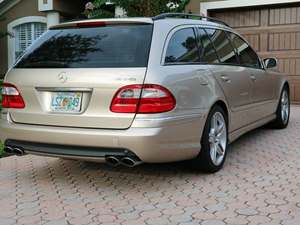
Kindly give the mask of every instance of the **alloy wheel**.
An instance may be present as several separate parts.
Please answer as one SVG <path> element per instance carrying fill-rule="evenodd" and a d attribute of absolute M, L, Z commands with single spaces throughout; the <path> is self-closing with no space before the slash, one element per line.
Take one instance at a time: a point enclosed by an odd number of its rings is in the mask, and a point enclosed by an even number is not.
<path fill-rule="evenodd" d="M 290 110 L 289 104 L 289 100 L 288 93 L 285 89 L 282 95 L 281 102 L 281 115 L 283 123 L 286 124 L 288 122 Z"/>
<path fill-rule="evenodd" d="M 227 127 L 226 122 L 222 113 L 218 112 L 216 112 L 211 118 L 210 130 L 209 134 L 210 152 L 210 156 L 212 161 L 215 166 L 217 166 L 221 165 L 224 159 L 227 145 Z"/>

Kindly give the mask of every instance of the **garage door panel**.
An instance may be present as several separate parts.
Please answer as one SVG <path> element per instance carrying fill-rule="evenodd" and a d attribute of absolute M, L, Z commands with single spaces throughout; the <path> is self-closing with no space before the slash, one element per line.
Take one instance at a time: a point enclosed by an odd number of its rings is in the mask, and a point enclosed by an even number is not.
<path fill-rule="evenodd" d="M 269 46 L 268 50 L 271 51 L 275 51 L 282 50 L 286 51 L 291 50 L 300 50 L 300 31 L 298 32 L 277 32 L 269 33 Z"/>
<path fill-rule="evenodd" d="M 269 51 L 259 52 L 259 56 L 260 54 L 261 56 L 266 58 L 267 57 L 276 57 L 277 59 L 286 58 L 299 58 L 300 56 L 300 50 L 292 50 L 288 51 Z M 300 71 L 299 72 L 300 74 Z"/>
<path fill-rule="evenodd" d="M 286 75 L 293 76 L 299 76 L 300 68 L 300 58 L 278 58 L 278 67 L 279 71 L 286 74 Z"/>
<path fill-rule="evenodd" d="M 284 7 L 280 8 L 273 8 L 269 9 L 269 25 L 272 26 L 280 25 L 285 24 L 293 24 L 300 23 L 300 7 Z"/>
<path fill-rule="evenodd" d="M 224 12 L 220 12 L 214 13 L 214 17 L 216 17 L 222 20 L 227 22 L 231 27 L 239 28 L 240 27 L 256 27 L 260 26 L 260 10 L 248 10 L 244 11 Z"/>
<path fill-rule="evenodd" d="M 295 102 L 300 103 L 300 81 L 290 80 L 291 88 L 291 97 L 294 101 Z"/>
<path fill-rule="evenodd" d="M 265 8 L 267 7 L 248 9 L 229 9 L 225 11 L 216 11 L 210 12 L 210 16 L 217 17 L 226 22 L 238 31 L 249 42 L 262 58 L 275 57 L 278 59 L 278 70 L 288 75 L 291 83 L 291 93 L 292 100 L 300 103 L 300 3 L 296 4 L 290 4 L 282 5 L 279 7 L 273 7 Z"/>
<path fill-rule="evenodd" d="M 300 24 L 295 24 L 293 25 L 282 25 L 274 27 L 269 26 L 265 27 L 251 27 L 253 28 L 245 27 L 233 28 L 241 33 L 248 34 L 266 33 L 280 33 L 284 30 L 286 32 L 300 32 Z"/>

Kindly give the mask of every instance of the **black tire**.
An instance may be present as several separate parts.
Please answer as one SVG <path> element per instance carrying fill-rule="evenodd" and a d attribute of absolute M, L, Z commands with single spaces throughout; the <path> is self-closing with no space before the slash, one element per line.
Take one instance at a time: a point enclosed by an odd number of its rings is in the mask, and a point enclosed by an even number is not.
<path fill-rule="evenodd" d="M 276 119 L 271 123 L 271 127 L 275 129 L 284 129 L 288 126 L 290 117 L 290 101 L 289 90 L 287 86 L 284 86 L 284 87 L 281 93 L 278 105 L 276 112 Z M 287 96 L 287 107 L 288 113 L 287 118 L 284 117 L 282 113 L 284 106 L 282 103 L 283 103 L 283 99 L 286 92 Z"/>
<path fill-rule="evenodd" d="M 228 141 L 228 119 L 226 114 L 222 108 L 218 105 L 215 105 L 211 110 L 208 116 L 203 133 L 201 140 L 201 150 L 198 156 L 192 162 L 192 164 L 193 168 L 207 173 L 214 173 L 218 171 L 223 167 L 226 157 L 227 153 Z M 224 156 L 221 163 L 217 165 L 214 163 L 211 154 L 211 147 L 210 136 L 212 125 L 211 126 L 213 117 L 218 113 L 219 113 L 223 116 L 225 123 L 225 127 L 224 129 L 226 133 L 226 138 L 225 151 Z"/>

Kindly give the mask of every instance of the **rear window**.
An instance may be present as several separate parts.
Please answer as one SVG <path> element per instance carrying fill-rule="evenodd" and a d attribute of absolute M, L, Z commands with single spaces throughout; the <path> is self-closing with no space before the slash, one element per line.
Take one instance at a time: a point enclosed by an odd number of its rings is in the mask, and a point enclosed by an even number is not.
<path fill-rule="evenodd" d="M 169 44 L 167 50 L 165 59 L 165 63 L 188 63 L 199 62 L 199 54 L 197 45 L 196 41 L 196 37 L 193 28 L 185 28 L 176 32 L 172 37 L 169 42 Z"/>
<path fill-rule="evenodd" d="M 209 35 L 212 42 L 216 50 L 220 60 L 223 64 L 237 65 L 238 63 L 235 50 L 227 36 L 228 35 L 224 32 L 226 31 L 211 29 L 206 29 L 207 34 Z"/>
<path fill-rule="evenodd" d="M 14 68 L 99 68 L 132 67 L 147 67 L 152 35 L 152 25 L 117 25 L 111 26 L 98 27 L 51 30 L 47 32 L 30 47 L 21 59 Z"/>

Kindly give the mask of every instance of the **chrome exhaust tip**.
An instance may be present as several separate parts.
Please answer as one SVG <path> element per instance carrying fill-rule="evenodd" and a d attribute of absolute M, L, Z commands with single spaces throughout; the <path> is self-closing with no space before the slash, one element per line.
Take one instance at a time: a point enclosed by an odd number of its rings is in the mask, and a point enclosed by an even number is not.
<path fill-rule="evenodd" d="M 107 164 L 109 164 L 111 166 L 115 167 L 119 165 L 120 165 L 120 161 L 117 157 L 111 156 L 109 156 L 105 158 Z"/>
<path fill-rule="evenodd" d="M 142 161 L 139 160 L 134 158 L 129 157 L 125 157 L 121 159 L 120 163 L 123 165 L 131 168 L 136 166 L 142 164 Z"/>
<path fill-rule="evenodd" d="M 23 149 L 18 148 L 14 148 L 13 151 L 13 153 L 17 156 L 23 156 L 25 153 Z"/>
<path fill-rule="evenodd" d="M 13 154 L 13 148 L 9 146 L 5 146 L 4 148 L 4 152 L 9 154 Z"/>

